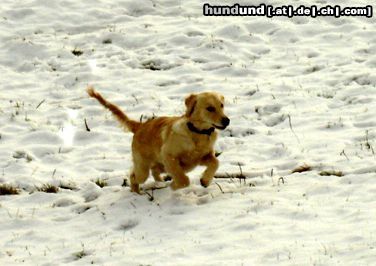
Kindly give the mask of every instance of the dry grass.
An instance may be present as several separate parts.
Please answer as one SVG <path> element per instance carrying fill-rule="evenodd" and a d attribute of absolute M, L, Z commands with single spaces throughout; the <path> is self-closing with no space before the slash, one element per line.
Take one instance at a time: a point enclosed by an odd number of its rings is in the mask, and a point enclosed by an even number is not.
<path fill-rule="evenodd" d="M 59 187 L 49 184 L 46 184 L 42 185 L 43 186 L 37 188 L 37 191 L 48 193 L 57 193 L 59 191 Z"/>
<path fill-rule="evenodd" d="M 246 179 L 246 176 L 241 173 L 219 173 L 215 175 L 214 178 L 221 179 L 242 179 L 240 180 Z"/>
<path fill-rule="evenodd" d="M 75 48 L 75 49 L 71 51 L 73 55 L 77 56 L 81 56 L 83 53 L 83 51 L 77 48 Z"/>
<path fill-rule="evenodd" d="M 60 182 L 59 186 L 58 187 L 62 189 L 71 190 L 77 190 L 77 188 L 75 184 L 67 182 Z"/>
<path fill-rule="evenodd" d="M 321 176 L 336 176 L 340 177 L 344 176 L 343 172 L 341 171 L 330 170 L 328 171 L 322 171 L 318 174 Z"/>
<path fill-rule="evenodd" d="M 0 195 L 15 195 L 20 193 L 19 189 L 16 187 L 10 185 L 4 184 L 0 184 Z"/>
<path fill-rule="evenodd" d="M 142 65 L 144 69 L 148 69 L 154 71 L 158 71 L 162 70 L 162 68 L 158 62 L 155 62 L 151 60 L 152 61 L 149 61 L 142 63 Z"/>
<path fill-rule="evenodd" d="M 303 165 L 296 168 L 292 170 L 292 173 L 300 173 L 310 171 L 312 170 L 312 167 L 306 164 L 303 164 Z"/>
<path fill-rule="evenodd" d="M 123 181 L 122 186 L 125 187 L 129 187 L 128 180 L 127 179 L 123 179 Z"/>
<path fill-rule="evenodd" d="M 74 253 L 73 254 L 73 255 L 75 259 L 75 260 L 79 260 L 88 255 L 83 249 L 82 251 L 81 251 Z"/>
<path fill-rule="evenodd" d="M 243 181 L 245 185 L 246 181 L 247 176 L 243 174 L 242 168 L 240 163 L 238 163 L 239 171 L 241 172 L 237 173 L 227 173 L 223 174 L 219 173 L 215 175 L 214 174 L 214 178 L 221 179 L 239 179 L 240 184 Z"/>
<path fill-rule="evenodd" d="M 103 179 L 97 178 L 99 179 L 97 179 L 93 182 L 98 186 L 102 188 L 108 185 L 107 181 Z"/>

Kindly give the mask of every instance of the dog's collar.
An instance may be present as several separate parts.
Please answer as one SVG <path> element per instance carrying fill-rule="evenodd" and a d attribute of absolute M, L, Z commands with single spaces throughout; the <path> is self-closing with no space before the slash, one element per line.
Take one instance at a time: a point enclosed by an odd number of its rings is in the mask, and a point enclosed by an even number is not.
<path fill-rule="evenodd" d="M 202 134 L 210 136 L 214 131 L 215 129 L 214 127 L 208 128 L 210 129 L 205 129 L 201 130 L 197 128 L 192 124 L 194 123 L 188 122 L 187 125 L 188 129 L 192 132 L 199 134 Z"/>

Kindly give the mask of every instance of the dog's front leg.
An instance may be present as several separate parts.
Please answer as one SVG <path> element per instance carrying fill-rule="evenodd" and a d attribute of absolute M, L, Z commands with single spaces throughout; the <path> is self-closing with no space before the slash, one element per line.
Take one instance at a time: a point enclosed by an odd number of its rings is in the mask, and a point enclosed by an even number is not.
<path fill-rule="evenodd" d="M 178 158 L 172 155 L 168 154 L 164 156 L 164 164 L 166 172 L 170 174 L 171 175 L 173 180 L 171 184 L 171 188 L 174 190 L 180 189 L 189 186 L 190 182 L 189 178 L 185 174 L 185 173 L 179 162 Z"/>
<path fill-rule="evenodd" d="M 215 173 L 217 170 L 219 165 L 219 161 L 218 160 L 213 153 L 212 151 L 211 153 L 203 157 L 203 158 L 200 164 L 205 166 L 207 167 L 203 174 L 201 179 L 200 180 L 202 186 L 204 187 L 208 187 L 212 181 L 213 178 Z"/>

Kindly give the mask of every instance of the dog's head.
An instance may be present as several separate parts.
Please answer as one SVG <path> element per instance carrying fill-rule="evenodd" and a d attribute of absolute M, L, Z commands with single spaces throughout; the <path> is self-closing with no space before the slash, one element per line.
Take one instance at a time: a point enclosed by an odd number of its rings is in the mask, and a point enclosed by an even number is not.
<path fill-rule="evenodd" d="M 186 98 L 185 103 L 187 109 L 186 111 L 186 115 L 190 121 L 194 123 L 194 125 L 200 127 L 201 129 L 214 127 L 222 130 L 226 128 L 229 124 L 230 120 L 224 113 L 224 96 L 214 92 L 206 92 L 198 94 L 192 94 Z"/>

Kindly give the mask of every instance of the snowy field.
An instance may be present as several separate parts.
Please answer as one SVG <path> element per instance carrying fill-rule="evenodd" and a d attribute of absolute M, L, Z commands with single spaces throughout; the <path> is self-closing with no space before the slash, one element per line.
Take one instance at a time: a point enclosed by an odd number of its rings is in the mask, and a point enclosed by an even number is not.
<path fill-rule="evenodd" d="M 375 18 L 355 17 L 294 17 L 203 17 L 201 1 L 149 0 L 142 1 L 4 0 L 0 7 L 0 182 L 18 189 L 19 195 L 0 195 L 0 265 L 349 265 L 374 265 L 376 258 L 376 35 Z M 189 188 L 173 192 L 169 188 L 150 190 L 157 185 L 151 177 L 145 186 L 149 194 L 137 195 L 132 193 L 124 180 L 129 178 L 131 133 L 123 133 L 111 115 L 85 93 L 85 88 L 90 83 L 107 98 L 120 106 L 133 118 L 183 114 L 185 97 L 190 93 L 211 90 L 225 94 L 226 112 L 232 121 L 230 127 L 220 134 L 216 147 L 220 155 L 219 177 L 208 189 L 199 185 L 200 168 L 190 173 L 192 183 Z M 265 4 L 313 4 L 366 5 L 367 1 L 292 1 L 265 0 Z M 60 188 L 57 193 L 43 193 L 47 186 Z M 237 1 L 244 4 L 256 4 L 251 1 Z M 241 170 L 246 179 L 238 179 Z"/>

